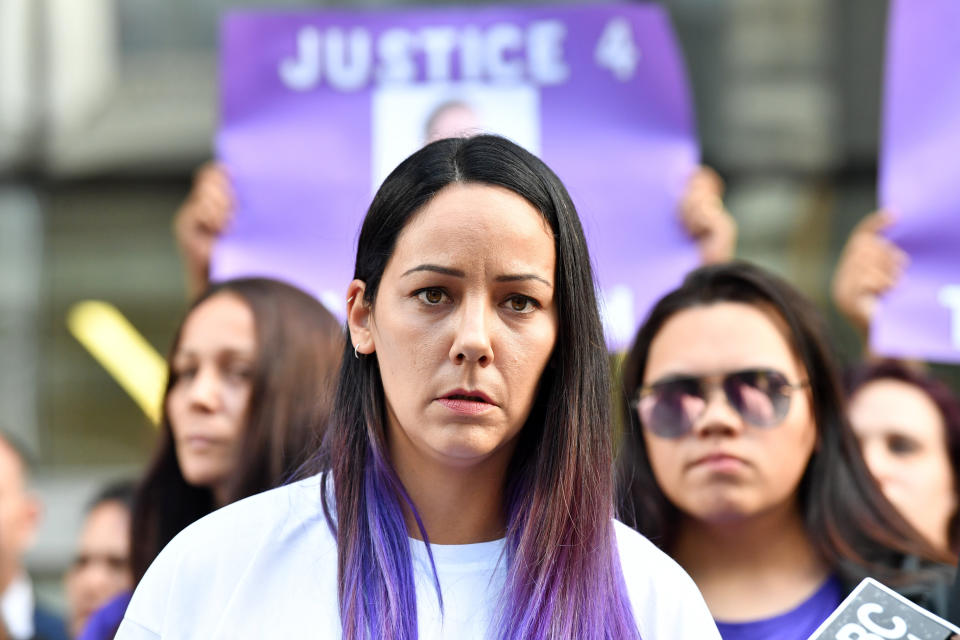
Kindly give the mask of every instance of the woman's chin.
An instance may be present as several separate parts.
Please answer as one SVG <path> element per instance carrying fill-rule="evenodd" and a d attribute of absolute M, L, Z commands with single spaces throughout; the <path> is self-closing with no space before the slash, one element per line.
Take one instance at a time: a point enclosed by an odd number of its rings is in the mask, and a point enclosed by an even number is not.
<path fill-rule="evenodd" d="M 685 510 L 689 517 L 702 522 L 717 526 L 734 524 L 748 520 L 758 513 L 753 506 L 727 496 L 715 496 L 693 505 Z"/>
<path fill-rule="evenodd" d="M 197 488 L 204 488 L 211 489 L 222 480 L 222 474 L 218 474 L 213 470 L 198 466 L 195 468 L 185 466 L 182 470 L 184 480 L 190 485 Z"/>
<path fill-rule="evenodd" d="M 461 438 L 445 439 L 431 447 L 430 456 L 436 463 L 453 468 L 463 469 L 483 465 L 511 454 L 513 447 L 513 440 L 507 441 L 501 438 L 488 438 L 467 437 Z"/>

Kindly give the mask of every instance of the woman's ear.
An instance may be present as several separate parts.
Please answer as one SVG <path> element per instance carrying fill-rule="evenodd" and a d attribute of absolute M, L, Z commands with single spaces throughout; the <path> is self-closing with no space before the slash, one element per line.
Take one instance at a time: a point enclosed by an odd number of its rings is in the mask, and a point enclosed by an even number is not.
<path fill-rule="evenodd" d="M 354 279 L 347 288 L 347 321 L 349 329 L 349 336 L 351 343 L 354 347 L 355 353 L 367 355 L 373 353 L 376 349 L 370 325 L 372 318 L 372 308 L 364 300 L 366 284 L 362 280 Z"/>

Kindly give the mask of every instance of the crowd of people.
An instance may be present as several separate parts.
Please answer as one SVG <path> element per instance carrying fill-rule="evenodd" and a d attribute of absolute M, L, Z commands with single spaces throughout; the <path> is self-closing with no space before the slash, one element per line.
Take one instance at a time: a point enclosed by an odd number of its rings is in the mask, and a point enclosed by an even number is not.
<path fill-rule="evenodd" d="M 107 487 L 91 501 L 65 584 L 70 609 L 65 628 L 35 604 L 22 560 L 39 510 L 27 489 L 27 460 L 9 437 L 0 445 L 0 638 L 142 639 L 200 637 L 489 638 L 806 639 L 865 576 L 874 577 L 934 613 L 946 616 L 960 541 L 960 400 L 919 363 L 886 360 L 865 351 L 863 363 L 842 372 L 818 309 L 789 283 L 755 265 L 734 260 L 738 227 L 723 203 L 723 181 L 708 167 L 696 171 L 678 208 L 678 218 L 697 243 L 703 265 L 653 306 L 614 378 L 598 311 L 590 258 L 574 204 L 559 179 L 540 160 L 505 139 L 484 135 L 431 142 L 400 165 L 377 191 L 360 231 L 345 330 L 320 302 L 289 285 L 261 278 L 208 282 L 211 248 L 231 220 L 230 177 L 215 163 L 202 168 L 174 224 L 192 302 L 172 340 L 161 424 L 153 457 L 141 479 Z M 866 217 L 849 239 L 834 276 L 834 303 L 865 336 L 880 296 L 896 284 L 907 258 L 881 234 L 892 218 L 882 211 Z"/>

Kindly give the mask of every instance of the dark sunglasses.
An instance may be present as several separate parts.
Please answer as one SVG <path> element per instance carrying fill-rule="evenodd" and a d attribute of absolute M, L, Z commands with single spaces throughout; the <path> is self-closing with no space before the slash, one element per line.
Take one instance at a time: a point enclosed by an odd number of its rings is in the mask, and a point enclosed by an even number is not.
<path fill-rule="evenodd" d="M 789 412 L 793 391 L 806 387 L 809 382 L 791 383 L 784 374 L 775 370 L 757 368 L 709 376 L 675 376 L 640 388 L 637 398 L 633 404 L 644 428 L 661 437 L 678 438 L 688 434 L 706 409 L 710 392 L 718 384 L 722 387 L 727 402 L 748 424 L 758 427 L 772 427 L 778 425 Z"/>

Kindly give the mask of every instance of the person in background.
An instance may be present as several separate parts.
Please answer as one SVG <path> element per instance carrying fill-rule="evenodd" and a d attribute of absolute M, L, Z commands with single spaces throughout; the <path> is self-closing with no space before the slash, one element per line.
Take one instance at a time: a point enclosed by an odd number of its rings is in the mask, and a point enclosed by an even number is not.
<path fill-rule="evenodd" d="M 41 507 L 37 498 L 29 491 L 28 484 L 29 471 L 27 457 L 8 434 L 0 434 L 0 619 L 3 633 L 13 640 L 66 640 L 68 636 L 62 621 L 37 603 L 31 580 L 24 567 L 23 557 L 33 540 L 40 520 Z"/>
<path fill-rule="evenodd" d="M 865 364 L 853 373 L 849 385 L 850 404 L 849 415 L 869 468 L 888 499 L 919 532 L 938 548 L 956 556 L 960 548 L 960 522 L 958 518 L 958 470 L 960 466 L 960 400 L 946 385 L 917 368 L 895 360 L 881 360 Z"/>
<path fill-rule="evenodd" d="M 885 494 L 915 528 L 940 549 L 955 555 L 960 551 L 960 519 L 956 518 L 960 456 L 960 428 L 955 417 L 956 396 L 946 385 L 930 376 L 920 362 L 877 361 L 877 356 L 867 353 L 868 362 L 854 368 L 851 392 L 851 423 L 864 449 L 867 462 Z M 882 209 L 865 217 L 854 229 L 842 252 L 830 287 L 834 304 L 866 343 L 879 298 L 898 282 L 909 262 L 908 255 L 882 234 L 895 222 L 895 215 Z M 712 171 L 704 167 L 691 179 L 681 207 L 681 220 L 700 246 L 702 265 L 731 259 L 737 238 L 729 233 L 732 219 L 721 206 L 722 184 Z"/>
<path fill-rule="evenodd" d="M 621 517 L 672 555 L 690 574 L 702 592 L 725 640 L 805 640 L 863 577 L 874 576 L 935 613 L 944 613 L 950 569 L 936 563 L 950 558 L 923 539 L 888 502 L 872 480 L 846 417 L 842 385 L 816 309 L 786 282 L 752 265 L 734 262 L 695 269 L 678 288 L 658 301 L 640 330 L 624 365 L 622 413 L 627 429 L 620 459 Z"/>
<path fill-rule="evenodd" d="M 170 373 L 164 396 L 160 431 L 154 456 L 136 492 L 133 511 L 131 565 L 135 584 L 140 581 L 153 559 L 174 536 L 191 523 L 229 503 L 281 485 L 295 477 L 301 466 L 317 447 L 327 422 L 333 385 L 343 346 L 343 330 L 335 318 L 315 298 L 293 287 L 274 280 L 256 278 L 225 281 L 208 286 L 194 302 L 177 331 L 168 359 Z M 110 629 L 109 635 L 88 638 L 113 637 L 131 595 L 128 591 L 103 607 L 89 623 L 99 629 Z"/>
<path fill-rule="evenodd" d="M 78 540 L 74 560 L 65 577 L 65 585 L 68 607 L 68 629 L 73 638 L 79 637 L 91 615 L 98 609 L 119 594 L 131 590 L 133 585 L 130 563 L 130 530 L 134 485 L 130 480 L 109 484 L 97 494 L 89 504 Z"/>
<path fill-rule="evenodd" d="M 868 360 L 849 375 L 850 418 L 871 471 L 887 497 L 913 526 L 938 548 L 956 557 L 960 547 L 960 523 L 957 518 L 960 460 L 960 400 L 947 386 L 930 375 L 922 363 L 884 359 L 868 353 Z M 899 281 L 909 261 L 907 254 L 884 236 L 882 232 L 895 223 L 895 217 L 888 211 L 877 211 L 867 216 L 855 227 L 842 252 L 832 282 L 833 303 L 867 341 L 879 299 Z"/>
<path fill-rule="evenodd" d="M 226 281 L 209 286 L 193 304 L 176 335 L 168 362 L 170 374 L 164 399 L 159 442 L 152 461 L 138 489 L 134 506 L 132 563 L 135 580 L 139 581 L 155 556 L 180 529 L 217 508 L 281 484 L 290 479 L 315 448 L 326 424 L 333 383 L 344 338 L 339 323 L 316 299 L 293 287 L 276 281 L 256 278 Z"/>

